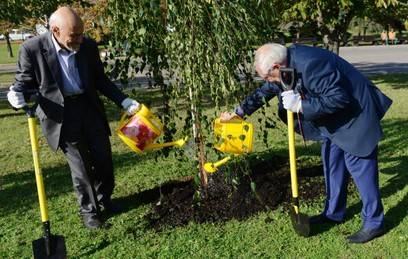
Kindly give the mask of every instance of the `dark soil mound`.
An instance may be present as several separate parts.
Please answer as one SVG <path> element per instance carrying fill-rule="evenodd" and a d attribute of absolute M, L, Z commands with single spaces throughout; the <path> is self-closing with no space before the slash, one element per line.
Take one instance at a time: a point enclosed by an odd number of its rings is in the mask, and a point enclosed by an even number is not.
<path fill-rule="evenodd" d="M 210 176 L 208 189 L 199 193 L 192 179 L 187 181 L 168 184 L 162 187 L 160 197 L 153 206 L 152 211 L 147 217 L 152 227 L 159 230 L 166 226 L 179 226 L 186 225 L 189 221 L 202 222 L 212 222 L 229 220 L 233 218 L 238 219 L 243 219 L 256 213 L 270 209 L 274 209 L 281 204 L 290 204 L 291 198 L 290 173 L 287 158 L 275 158 L 274 161 L 265 161 L 251 167 L 251 172 L 247 174 L 232 173 L 228 175 L 221 171 Z M 320 165 L 312 168 L 298 169 L 299 194 L 302 203 L 310 201 L 314 198 L 324 194 L 324 184 L 322 168 Z"/>

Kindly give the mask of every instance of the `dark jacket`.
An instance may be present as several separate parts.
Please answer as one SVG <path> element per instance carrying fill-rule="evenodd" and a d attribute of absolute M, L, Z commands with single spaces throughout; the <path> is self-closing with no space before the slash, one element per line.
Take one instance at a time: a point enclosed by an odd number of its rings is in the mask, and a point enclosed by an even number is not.
<path fill-rule="evenodd" d="M 18 67 L 14 89 L 18 91 L 38 90 L 40 94 L 39 103 L 36 113 L 38 117 L 44 134 L 50 146 L 53 150 L 57 150 L 60 138 L 61 126 L 63 122 L 64 108 L 64 98 L 62 92 L 62 87 L 61 70 L 55 48 L 52 41 L 52 34 L 49 32 L 30 39 L 23 43 L 20 48 Z M 110 132 L 104 109 L 103 103 L 98 96 L 99 93 L 103 94 L 114 102 L 119 106 L 126 97 L 105 75 L 104 70 L 96 43 L 92 39 L 84 38 L 76 57 L 79 73 L 89 104 L 95 107 L 103 119 L 108 132 Z"/>
<path fill-rule="evenodd" d="M 296 91 L 303 93 L 302 110 L 301 118 L 304 124 L 306 138 L 315 139 L 328 138 L 345 151 L 351 154 L 362 157 L 369 155 L 377 145 L 382 136 L 380 121 L 392 103 L 391 99 L 386 96 L 369 80 L 350 64 L 340 57 L 324 49 L 299 45 L 294 45 L 288 48 L 288 61 L 289 67 L 296 68 L 298 79 Z M 262 100 L 269 100 L 275 96 L 279 95 L 279 109 L 281 115 L 283 107 L 280 96 L 281 89 L 278 85 L 271 83 L 265 83 L 262 87 L 257 89 L 244 100 L 236 110 L 239 115 L 250 115 L 264 103 Z"/>

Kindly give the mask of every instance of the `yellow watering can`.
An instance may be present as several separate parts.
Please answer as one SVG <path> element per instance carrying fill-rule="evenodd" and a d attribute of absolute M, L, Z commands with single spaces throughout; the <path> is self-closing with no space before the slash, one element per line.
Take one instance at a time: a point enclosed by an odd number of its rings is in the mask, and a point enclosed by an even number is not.
<path fill-rule="evenodd" d="M 181 147 L 185 144 L 186 138 L 171 142 L 163 143 L 152 143 L 163 133 L 163 125 L 158 117 L 153 114 L 145 105 L 141 104 L 141 108 L 135 114 L 130 117 L 125 113 L 121 119 L 119 128 L 117 130 L 117 134 L 121 140 L 133 150 L 137 153 L 141 153 L 144 151 L 166 147 L 174 146 Z"/>
<path fill-rule="evenodd" d="M 252 151 L 253 133 L 253 125 L 241 119 L 236 119 L 226 122 L 221 122 L 218 117 L 214 122 L 214 133 L 217 139 L 217 143 L 214 148 L 224 153 L 228 153 L 232 154 L 236 156 L 244 153 L 248 153 Z M 223 165 L 231 159 L 231 156 L 227 156 L 221 160 L 213 163 L 206 163 L 204 166 L 204 170 L 209 173 L 213 173 L 217 171 L 219 166 Z"/>

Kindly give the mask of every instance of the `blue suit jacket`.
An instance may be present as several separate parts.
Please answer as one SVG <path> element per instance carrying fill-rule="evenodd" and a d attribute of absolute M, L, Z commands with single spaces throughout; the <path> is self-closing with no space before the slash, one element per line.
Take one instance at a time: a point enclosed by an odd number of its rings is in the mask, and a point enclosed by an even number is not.
<path fill-rule="evenodd" d="M 380 121 L 392 103 L 392 100 L 387 97 L 364 76 L 348 62 L 333 53 L 323 49 L 295 44 L 288 48 L 288 66 L 296 69 L 298 78 L 297 91 L 302 92 L 305 97 L 302 101 L 302 115 L 305 138 L 317 140 L 324 138 L 328 138 L 346 152 L 361 157 L 367 156 L 374 150 L 382 136 Z M 246 98 L 236 110 L 239 116 L 250 115 L 266 102 L 275 96 L 279 96 L 279 116 L 284 119 L 282 102 L 280 96 L 281 89 L 278 85 L 271 83 L 266 83 Z"/>

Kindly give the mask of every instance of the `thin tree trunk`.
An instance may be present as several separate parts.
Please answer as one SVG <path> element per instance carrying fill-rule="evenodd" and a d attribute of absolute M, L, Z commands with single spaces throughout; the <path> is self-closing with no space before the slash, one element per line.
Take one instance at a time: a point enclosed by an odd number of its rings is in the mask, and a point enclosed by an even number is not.
<path fill-rule="evenodd" d="M 203 142 L 201 126 L 200 119 L 198 115 L 196 106 L 194 104 L 194 100 L 193 91 L 190 85 L 189 90 L 189 97 L 191 104 L 191 105 L 190 109 L 193 122 L 193 134 L 195 142 L 197 149 L 197 157 L 199 164 L 199 169 L 201 185 L 202 187 L 206 188 L 208 184 L 208 178 L 207 174 L 204 169 L 205 159 L 204 143 Z"/>
<path fill-rule="evenodd" d="M 339 55 L 340 41 L 340 39 L 337 39 L 334 43 L 334 45 L 333 52 L 338 55 Z"/>
<path fill-rule="evenodd" d="M 7 48 L 8 54 L 10 58 L 14 57 L 13 54 L 12 48 L 11 46 L 10 39 L 8 34 L 5 34 L 6 44 L 7 42 Z"/>

